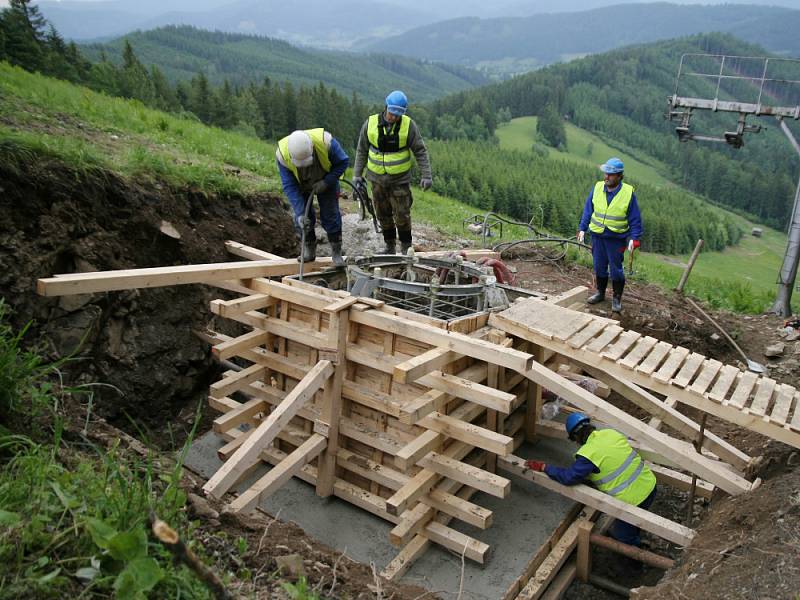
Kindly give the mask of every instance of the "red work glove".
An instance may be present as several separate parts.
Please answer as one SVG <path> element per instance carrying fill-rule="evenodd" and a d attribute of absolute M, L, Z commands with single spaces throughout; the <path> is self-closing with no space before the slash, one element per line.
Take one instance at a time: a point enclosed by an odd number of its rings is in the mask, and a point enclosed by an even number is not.
<path fill-rule="evenodd" d="M 545 468 L 546 464 L 544 462 L 533 460 L 526 460 L 525 465 L 528 469 L 539 472 L 543 472 Z"/>

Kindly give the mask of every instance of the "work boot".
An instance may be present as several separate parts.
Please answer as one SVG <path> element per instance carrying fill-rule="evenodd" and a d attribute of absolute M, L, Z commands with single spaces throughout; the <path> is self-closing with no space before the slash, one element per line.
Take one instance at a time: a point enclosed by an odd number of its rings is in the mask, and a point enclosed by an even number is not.
<path fill-rule="evenodd" d="M 401 242 L 401 254 L 404 256 L 408 255 L 407 254 L 409 249 L 413 246 L 411 242 Z"/>
<path fill-rule="evenodd" d="M 335 267 L 345 267 L 345 262 L 342 256 L 342 241 L 336 242 L 331 242 L 332 256 L 332 261 Z"/>
<path fill-rule="evenodd" d="M 596 284 L 597 282 L 597 289 L 595 293 L 587 299 L 587 304 L 596 304 L 602 302 L 605 298 L 605 292 L 607 287 L 608 279 L 607 277 L 597 277 Z"/>
<path fill-rule="evenodd" d="M 612 281 L 613 292 L 612 301 L 612 312 L 620 313 L 622 309 L 621 298 L 624 290 L 625 280 L 619 281 Z"/>
<path fill-rule="evenodd" d="M 385 240 L 385 246 L 382 254 L 391 255 L 396 255 L 396 240 L 392 240 Z"/>
<path fill-rule="evenodd" d="M 298 257 L 298 262 L 302 261 L 305 263 L 313 262 L 316 258 L 316 253 L 317 239 L 306 239 L 303 248 L 301 256 Z"/>

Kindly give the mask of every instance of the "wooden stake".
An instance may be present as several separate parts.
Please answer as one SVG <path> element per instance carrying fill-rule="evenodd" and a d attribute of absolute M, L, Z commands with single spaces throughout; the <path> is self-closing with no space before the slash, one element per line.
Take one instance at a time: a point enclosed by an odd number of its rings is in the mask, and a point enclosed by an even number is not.
<path fill-rule="evenodd" d="M 692 254 L 683 273 L 676 289 L 678 293 L 682 294 L 685 285 L 701 250 L 704 244 L 704 240 L 700 238 L 697 242 Z"/>

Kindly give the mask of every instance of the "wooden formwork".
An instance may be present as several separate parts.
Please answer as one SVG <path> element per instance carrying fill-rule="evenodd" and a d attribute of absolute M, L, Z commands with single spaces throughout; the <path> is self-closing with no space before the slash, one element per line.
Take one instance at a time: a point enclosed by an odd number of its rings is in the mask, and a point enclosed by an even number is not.
<path fill-rule="evenodd" d="M 219 499 L 264 461 L 274 467 L 228 503 L 232 511 L 250 510 L 294 476 L 314 485 L 319 496 L 337 496 L 393 524 L 389 540 L 401 549 L 382 574 L 398 578 L 433 542 L 482 564 L 489 546 L 448 526 L 453 518 L 482 529 L 491 526 L 493 513 L 470 500 L 477 490 L 502 498 L 509 493 L 510 480 L 497 473 L 501 470 L 532 481 L 574 501 L 576 508 L 532 560 L 505 597 L 537 598 L 588 532 L 598 511 L 639 525 L 644 529 L 680 545 L 689 544 L 693 530 L 617 500 L 584 485 L 566 487 L 527 469 L 513 451 L 521 444 L 541 436 L 565 437 L 562 425 L 540 419 L 543 388 L 566 400 L 568 410 L 581 410 L 627 434 L 662 483 L 708 495 L 716 488 L 738 495 L 756 486 L 741 475 L 751 458 L 706 431 L 701 453 L 691 443 L 700 426 L 674 409 L 677 402 L 686 402 L 680 389 L 710 388 L 715 376 L 729 372 L 724 367 L 698 359 L 677 361 L 667 383 L 624 377 L 618 369 L 635 367 L 659 345 L 620 329 L 615 322 L 567 309 L 585 287 L 546 301 L 528 299 L 499 314 L 483 313 L 446 322 L 388 307 L 382 302 L 316 286 L 284 276 L 297 273 L 297 263 L 233 243 L 228 248 L 248 262 L 68 275 L 38 281 L 38 290 L 46 296 L 203 282 L 235 292 L 240 297 L 210 303 L 216 317 L 237 323 L 242 333 L 234 338 L 213 330 L 205 333 L 218 359 L 234 359 L 239 366 L 210 387 L 209 404 L 221 413 L 213 428 L 227 442 L 218 452 L 224 464 L 203 489 Z M 612 389 L 653 415 L 650 423 L 643 423 L 603 399 Z M 662 422 L 689 441 L 661 432 Z M 772 413 L 787 413 L 778 395 Z M 569 572 L 586 571 L 585 561 L 579 561 Z M 595 394 L 580 386 L 591 377 Z M 644 388 L 669 395 L 663 401 Z"/>

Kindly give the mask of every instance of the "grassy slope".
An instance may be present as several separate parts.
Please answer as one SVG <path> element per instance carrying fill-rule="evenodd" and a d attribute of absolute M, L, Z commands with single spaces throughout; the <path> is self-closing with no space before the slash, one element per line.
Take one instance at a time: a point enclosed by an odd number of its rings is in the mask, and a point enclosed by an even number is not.
<path fill-rule="evenodd" d="M 751 287 L 757 301 L 774 293 L 776 276 L 782 262 L 786 241 L 785 234 L 734 215 L 742 228 L 748 233 L 754 225 L 764 228 L 764 235 L 759 239 L 746 234 L 739 244 L 724 251 L 703 253 L 694 268 L 689 287 L 713 302 L 715 298 L 711 294 L 717 280 Z M 667 171 L 666 165 L 650 157 L 629 155 L 608 145 L 600 137 L 567 123 L 567 151 L 550 149 L 551 155 L 584 164 L 598 165 L 610 156 L 619 156 L 626 163 L 626 174 L 630 182 L 640 181 L 659 186 L 675 185 L 661 174 Z M 647 253 L 637 257 L 639 275 L 669 286 L 675 286 L 689 256 L 669 256 Z M 529 150 L 536 141 L 536 117 L 520 117 L 499 127 L 497 131 L 501 147 L 510 149 Z M 721 302 L 740 309 L 736 302 Z"/>
<path fill-rule="evenodd" d="M 279 191 L 280 187 L 274 163 L 274 146 L 258 139 L 205 126 L 192 120 L 178 118 L 144 107 L 138 102 L 112 98 L 66 83 L 31 74 L 0 62 L 0 112 L 5 118 L 0 124 L 0 152 L 5 141 L 19 142 L 38 153 L 57 157 L 80 169 L 102 167 L 139 180 L 158 179 L 179 187 L 189 186 L 213 192 L 232 192 Z M 765 228 L 765 236 L 760 239 L 747 237 L 740 245 L 723 253 L 706 253 L 698 262 L 690 286 L 713 303 L 743 310 L 758 310 L 749 300 L 729 301 L 730 291 L 719 293 L 725 286 L 718 281 L 749 283 L 762 303 L 774 290 L 774 277 L 782 258 L 785 235 Z M 474 237 L 464 232 L 462 221 L 478 212 L 475 208 L 430 192 L 417 192 L 413 218 L 435 225 L 444 232 L 462 237 Z M 638 261 L 638 271 L 649 279 L 673 286 L 680 275 L 681 268 L 673 263 L 686 261 L 686 257 L 664 257 L 644 253 Z M 504 145 L 507 135 L 527 149 L 532 145 L 529 135 L 535 130 L 531 119 L 521 119 L 498 131 Z M 669 184 L 656 172 L 653 164 L 637 163 L 628 156 L 620 154 L 628 162 L 631 180 L 641 179 L 656 184 Z M 570 159 L 597 164 L 605 149 L 596 137 L 571 127 L 571 140 L 592 139 L 595 154 L 587 158 L 585 148 Z M 524 231 L 506 228 L 505 238 L 520 238 Z M 225 169 L 226 164 L 242 170 L 238 176 Z M 744 228 L 750 223 L 741 218 Z M 515 125 L 520 122 L 523 126 L 519 131 Z"/>

